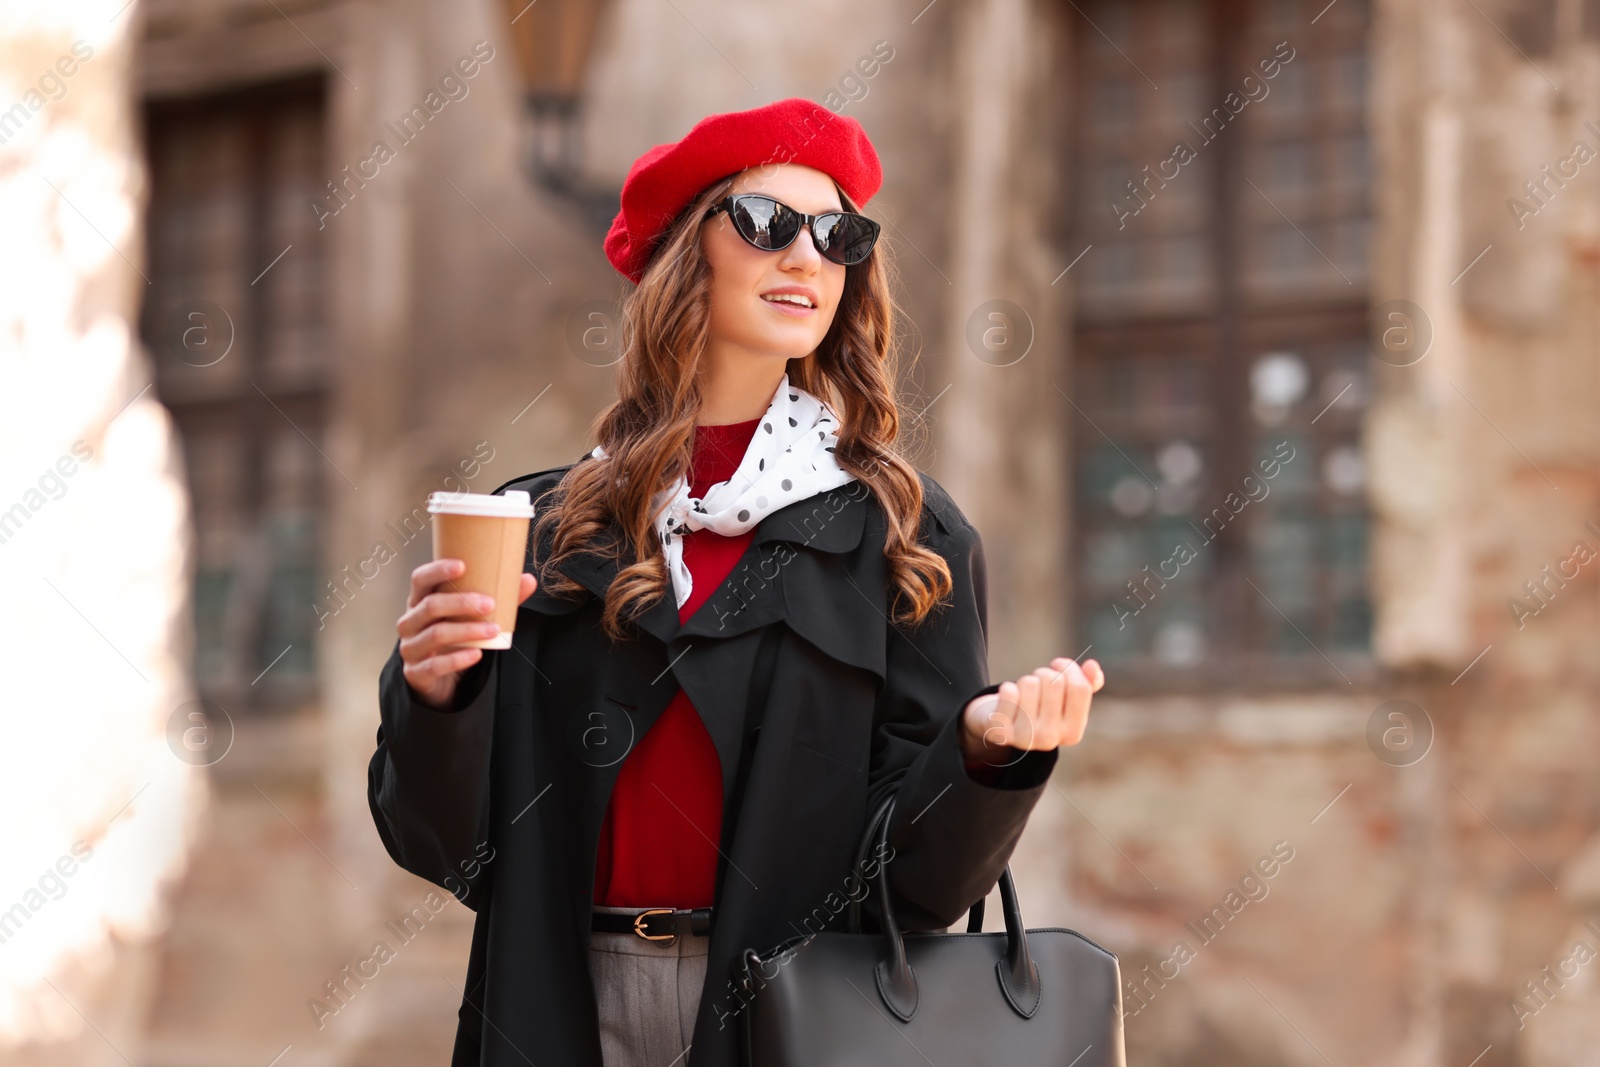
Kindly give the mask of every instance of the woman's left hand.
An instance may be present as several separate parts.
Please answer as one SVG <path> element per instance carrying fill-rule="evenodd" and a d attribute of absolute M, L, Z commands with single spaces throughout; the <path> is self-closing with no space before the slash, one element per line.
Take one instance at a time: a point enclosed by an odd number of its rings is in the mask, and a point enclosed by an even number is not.
<path fill-rule="evenodd" d="M 1014 681 L 1002 682 L 997 693 L 977 697 L 964 708 L 961 744 L 964 754 L 998 764 L 1017 758 L 1004 749 L 1045 750 L 1079 743 L 1085 732 L 1092 695 L 1104 686 L 1105 674 L 1096 659 L 1085 660 L 1081 666 L 1067 657 L 1057 657 L 1047 666 L 1040 667 Z"/>

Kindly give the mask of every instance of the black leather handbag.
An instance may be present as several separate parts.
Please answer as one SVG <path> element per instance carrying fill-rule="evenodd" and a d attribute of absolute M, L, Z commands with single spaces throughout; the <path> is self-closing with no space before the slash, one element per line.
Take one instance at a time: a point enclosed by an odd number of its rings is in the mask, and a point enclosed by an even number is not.
<path fill-rule="evenodd" d="M 981 933 L 983 899 L 971 906 L 966 933 L 899 931 L 890 900 L 886 863 L 879 863 L 875 882 L 882 931 L 862 933 L 858 897 L 851 896 L 845 929 L 792 937 L 764 953 L 745 949 L 737 974 L 749 998 L 740 1020 L 743 1061 L 749 1067 L 987 1067 L 1125 1067 L 1119 963 L 1115 955 L 1074 931 L 1062 928 L 1025 929 L 1008 865 L 999 879 L 1006 932 Z M 893 794 L 880 805 L 858 848 L 856 872 L 865 871 L 869 844 L 877 842 L 878 856 L 885 857 Z"/>

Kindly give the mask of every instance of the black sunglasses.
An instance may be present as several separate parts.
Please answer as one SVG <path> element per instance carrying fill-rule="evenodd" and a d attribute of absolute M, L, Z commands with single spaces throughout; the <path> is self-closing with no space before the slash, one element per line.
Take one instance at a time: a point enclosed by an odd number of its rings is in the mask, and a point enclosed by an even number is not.
<path fill-rule="evenodd" d="M 810 225 L 813 241 L 820 253 L 830 260 L 848 266 L 859 264 L 871 254 L 880 230 L 878 223 L 857 212 L 838 211 L 812 215 L 800 212 L 771 197 L 760 194 L 743 193 L 730 195 L 709 209 L 702 218 L 708 219 L 720 211 L 727 211 L 741 237 L 752 246 L 764 250 L 782 250 L 794 242 L 803 226 Z"/>

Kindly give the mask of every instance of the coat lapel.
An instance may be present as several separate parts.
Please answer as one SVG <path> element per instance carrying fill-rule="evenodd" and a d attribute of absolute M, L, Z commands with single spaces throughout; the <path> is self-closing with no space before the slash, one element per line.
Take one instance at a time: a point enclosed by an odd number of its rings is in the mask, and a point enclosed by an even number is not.
<path fill-rule="evenodd" d="M 670 590 L 638 617 L 638 626 L 664 644 L 670 670 L 698 712 L 720 756 L 726 802 L 731 794 L 740 755 L 757 638 L 736 639 L 778 620 L 834 659 L 874 672 L 881 679 L 886 673 L 885 569 L 879 539 L 877 551 L 860 552 L 875 503 L 867 485 L 854 481 L 778 509 L 760 522 L 742 557 L 709 599 L 682 625 Z M 617 560 L 586 552 L 569 557 L 559 569 L 602 600 L 622 566 Z M 542 586 L 523 606 L 552 615 L 574 610 L 575 602 L 544 596 Z M 601 538 L 621 539 L 620 529 L 613 522 Z"/>
<path fill-rule="evenodd" d="M 637 619 L 638 626 L 666 644 L 694 636 L 730 638 L 786 616 L 784 605 L 803 611 L 812 631 L 822 638 L 820 624 L 830 601 L 839 601 L 838 590 L 818 589 L 814 584 L 779 580 L 800 549 L 840 556 L 852 553 L 861 543 L 871 505 L 871 490 L 858 480 L 776 510 L 760 522 L 744 555 L 709 599 L 682 625 L 670 589 Z M 621 568 L 619 560 L 587 551 L 568 557 L 558 569 L 602 600 Z M 542 594 L 542 586 L 524 606 L 550 614 L 562 614 L 577 605 Z M 826 641 L 841 659 L 854 663 L 864 658 L 839 641 Z M 621 539 L 622 533 L 614 521 L 600 537 L 609 544 Z M 862 590 L 881 613 L 883 596 Z M 881 671 L 882 663 L 869 658 L 860 665 Z M 846 593 L 859 602 L 860 596 L 847 588 Z"/>

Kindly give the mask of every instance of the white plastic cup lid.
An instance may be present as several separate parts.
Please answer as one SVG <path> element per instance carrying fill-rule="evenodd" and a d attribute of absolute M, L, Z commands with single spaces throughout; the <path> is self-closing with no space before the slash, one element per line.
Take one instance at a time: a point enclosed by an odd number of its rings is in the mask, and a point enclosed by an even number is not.
<path fill-rule="evenodd" d="M 534 512 L 529 492 L 521 490 L 508 490 L 502 494 L 488 494 L 436 491 L 429 495 L 427 511 L 433 514 L 450 514 L 508 518 L 533 518 Z"/>

